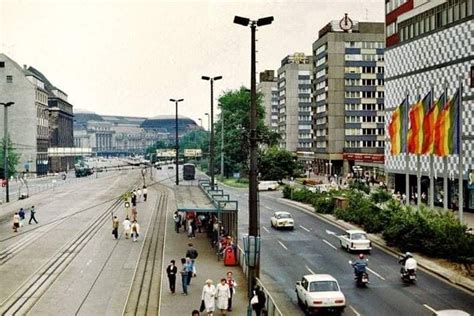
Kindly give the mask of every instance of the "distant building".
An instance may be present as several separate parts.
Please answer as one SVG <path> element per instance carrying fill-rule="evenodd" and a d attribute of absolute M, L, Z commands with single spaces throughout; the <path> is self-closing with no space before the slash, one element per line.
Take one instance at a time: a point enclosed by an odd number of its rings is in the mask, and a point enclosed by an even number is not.
<path fill-rule="evenodd" d="M 272 131 L 278 131 L 278 81 L 275 75 L 274 70 L 266 70 L 260 73 L 260 80 L 257 86 L 257 90 L 262 96 L 263 100 L 263 104 L 265 111 L 265 125 L 269 127 Z"/>
<path fill-rule="evenodd" d="M 295 53 L 284 58 L 278 71 L 278 96 L 279 100 L 278 109 L 278 132 L 281 134 L 280 147 L 298 154 L 298 160 L 303 160 L 311 163 L 314 158 L 313 154 L 311 97 L 312 93 L 311 81 L 313 64 L 312 60 L 312 56 L 307 56 L 302 53 Z"/>
<path fill-rule="evenodd" d="M 20 154 L 20 160 L 16 170 L 20 172 L 29 172 L 44 176 L 48 171 L 48 150 L 50 139 L 49 122 L 48 99 L 49 94 L 41 77 L 27 69 L 20 66 L 14 61 L 4 54 L 0 54 L 0 96 L 1 102 L 16 102 L 8 110 L 8 126 L 9 134 L 16 152 Z M 4 125 L 3 108 L 0 112 L 0 136 L 4 137 Z"/>
<path fill-rule="evenodd" d="M 384 23 L 361 22 L 353 21 L 347 16 L 340 20 L 331 22 L 319 31 L 319 37 L 313 44 L 313 103 L 314 107 L 313 126 L 315 161 L 313 167 L 314 171 L 323 174 L 343 175 L 353 171 L 355 165 L 360 166 L 365 174 L 383 174 L 385 137 L 384 124 Z"/>

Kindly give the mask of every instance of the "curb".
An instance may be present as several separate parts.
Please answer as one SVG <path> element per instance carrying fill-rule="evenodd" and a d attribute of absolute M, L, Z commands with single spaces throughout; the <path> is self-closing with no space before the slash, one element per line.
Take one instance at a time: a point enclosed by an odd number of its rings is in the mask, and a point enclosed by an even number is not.
<path fill-rule="evenodd" d="M 336 226 L 340 228 L 345 230 L 349 228 L 349 226 L 358 227 L 354 225 L 346 222 L 342 222 L 348 225 L 346 227 L 340 223 L 332 219 L 331 218 L 315 212 L 307 205 L 302 203 L 290 200 L 283 198 L 279 198 L 278 200 L 288 205 L 298 206 L 301 210 L 328 223 Z M 470 294 L 474 294 L 474 286 L 469 285 L 461 282 L 452 280 L 452 278 L 444 273 L 435 270 L 425 264 L 421 262 L 418 262 L 418 266 L 422 268 L 426 272 L 430 274 L 434 275 L 442 279 L 447 283 L 453 284 L 461 288 L 466 291 Z M 386 245 L 379 240 L 381 238 L 375 236 L 371 234 L 368 234 L 372 242 L 384 251 L 395 257 L 399 257 L 399 253 L 393 248 Z M 421 259 L 425 260 L 424 258 Z"/>

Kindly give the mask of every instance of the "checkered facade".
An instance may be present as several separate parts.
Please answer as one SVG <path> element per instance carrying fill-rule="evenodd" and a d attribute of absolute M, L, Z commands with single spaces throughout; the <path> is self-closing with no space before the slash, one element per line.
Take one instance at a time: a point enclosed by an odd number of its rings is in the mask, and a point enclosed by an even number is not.
<path fill-rule="evenodd" d="M 442 94 L 445 84 L 449 97 L 453 95 L 458 87 L 460 78 L 463 85 L 463 109 L 462 132 L 464 139 L 462 143 L 463 153 L 463 161 L 465 170 L 474 169 L 474 89 L 470 87 L 470 72 L 474 62 L 471 58 L 474 54 L 474 19 L 465 22 L 386 50 L 385 55 L 385 126 L 387 131 L 393 109 L 400 104 L 408 92 L 410 105 L 417 101 L 418 95 L 424 96 L 432 88 L 436 99 Z M 385 164 L 386 171 L 390 173 L 405 173 L 406 161 L 405 154 L 394 156 L 390 154 L 391 145 L 386 131 Z M 456 177 L 458 173 L 458 155 L 448 157 L 448 175 Z M 422 175 L 429 175 L 430 156 L 421 156 L 419 159 Z M 434 163 L 435 175 L 441 176 L 444 169 L 443 158 L 434 156 Z M 416 155 L 409 155 L 409 173 L 416 174 L 418 169 Z"/>

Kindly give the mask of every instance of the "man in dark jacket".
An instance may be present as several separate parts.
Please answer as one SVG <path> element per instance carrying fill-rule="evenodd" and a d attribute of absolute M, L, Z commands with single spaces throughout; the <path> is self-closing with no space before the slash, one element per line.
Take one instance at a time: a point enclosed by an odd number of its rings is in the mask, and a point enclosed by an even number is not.
<path fill-rule="evenodd" d="M 169 282 L 169 284 L 170 290 L 172 294 L 175 294 L 176 276 L 178 270 L 176 266 L 175 265 L 175 260 L 171 260 L 171 261 L 166 270 Z"/>
<path fill-rule="evenodd" d="M 265 294 L 258 285 L 255 288 L 255 295 L 257 295 L 258 299 L 258 303 L 252 305 L 252 306 L 256 313 L 256 316 L 260 316 L 262 311 L 265 307 L 266 305 L 266 298 Z"/>
<path fill-rule="evenodd" d="M 196 275 L 196 267 L 195 263 L 196 259 L 198 256 L 198 251 L 194 248 L 192 243 L 188 243 L 188 248 L 185 255 L 186 258 L 191 258 L 192 268 L 190 272 L 190 277 L 193 276 L 195 277 Z"/>

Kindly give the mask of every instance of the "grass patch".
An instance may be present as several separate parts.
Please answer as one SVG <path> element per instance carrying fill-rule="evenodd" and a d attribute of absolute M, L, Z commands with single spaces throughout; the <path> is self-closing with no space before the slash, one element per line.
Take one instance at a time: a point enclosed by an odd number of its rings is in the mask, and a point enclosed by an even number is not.
<path fill-rule="evenodd" d="M 248 180 L 246 179 L 239 179 L 229 178 L 227 179 L 223 179 L 222 183 L 223 182 L 226 185 L 233 187 L 240 188 L 248 188 Z"/>

